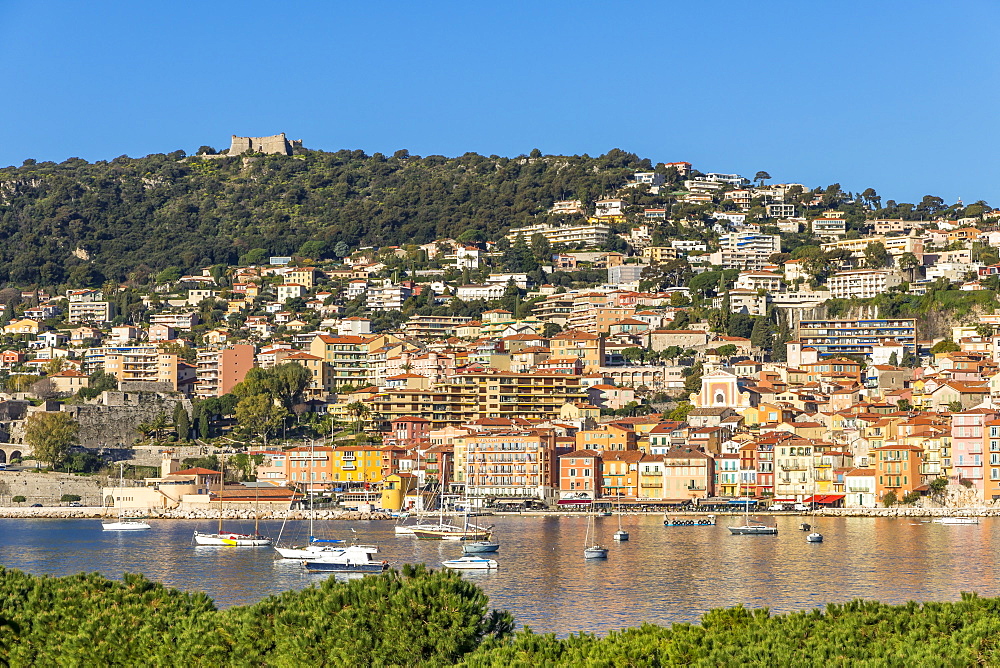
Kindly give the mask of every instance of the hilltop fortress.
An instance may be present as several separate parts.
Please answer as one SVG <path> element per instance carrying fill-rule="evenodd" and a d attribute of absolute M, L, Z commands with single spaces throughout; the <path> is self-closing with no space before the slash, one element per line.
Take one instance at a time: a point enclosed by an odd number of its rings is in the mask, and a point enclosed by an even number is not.
<path fill-rule="evenodd" d="M 264 137 L 243 137 L 231 135 L 231 145 L 228 155 L 232 156 L 239 155 L 247 151 L 257 152 L 267 154 L 274 154 L 291 155 L 294 148 L 300 148 L 303 140 L 288 140 L 284 132 L 276 135 Z"/>

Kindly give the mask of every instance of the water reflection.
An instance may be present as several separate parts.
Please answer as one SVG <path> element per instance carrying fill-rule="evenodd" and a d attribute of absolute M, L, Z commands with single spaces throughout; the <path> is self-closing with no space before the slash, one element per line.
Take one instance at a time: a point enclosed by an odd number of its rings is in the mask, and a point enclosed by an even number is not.
<path fill-rule="evenodd" d="M 730 536 L 726 526 L 740 518 L 721 518 L 717 527 L 663 527 L 657 516 L 625 516 L 621 522 L 632 538 L 620 545 L 612 540 L 618 518 L 596 518 L 597 540 L 612 549 L 607 561 L 582 558 L 588 522 L 583 516 L 492 517 L 502 547 L 494 557 L 502 564 L 499 572 L 468 572 L 464 575 L 490 595 L 492 606 L 512 611 L 519 622 L 541 632 L 605 631 L 646 622 L 663 623 L 694 621 L 709 608 L 742 604 L 785 612 L 863 597 L 899 604 L 908 600 L 956 599 L 961 591 L 976 591 L 989 596 L 998 595 L 996 519 L 977 525 L 944 526 L 907 518 L 821 518 L 814 523 L 826 538 L 822 544 L 807 543 L 795 517 L 778 518 L 779 536 Z M 98 520 L 1 520 L 0 525 L 0 564 L 38 574 L 64 575 L 88 570 L 119 578 L 124 572 L 140 572 L 157 581 L 186 590 L 205 591 L 221 607 L 254 602 L 268 595 L 309 586 L 330 576 L 306 573 L 297 563 L 277 561 L 269 548 L 224 548 L 192 545 L 193 530 L 213 531 L 214 522 L 154 521 L 152 530 L 144 532 L 103 532 Z M 322 531 L 342 538 L 381 545 L 381 556 L 395 566 L 423 562 L 437 568 L 442 560 L 461 556 L 460 544 L 394 536 L 391 522 L 330 522 Z M 280 523 L 264 522 L 260 531 L 276 537 Z M 285 529 L 306 536 L 306 523 Z"/>

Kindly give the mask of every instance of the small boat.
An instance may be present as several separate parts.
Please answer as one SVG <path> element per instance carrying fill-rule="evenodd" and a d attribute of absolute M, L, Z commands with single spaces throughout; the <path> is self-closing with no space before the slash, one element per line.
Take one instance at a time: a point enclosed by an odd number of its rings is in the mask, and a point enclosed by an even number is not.
<path fill-rule="evenodd" d="M 810 531 L 812 527 L 809 523 L 801 523 L 799 527 L 801 531 Z"/>
<path fill-rule="evenodd" d="M 501 545 L 498 542 L 487 540 L 482 541 L 466 541 L 462 543 L 463 553 L 467 554 L 490 553 L 498 551 Z"/>
<path fill-rule="evenodd" d="M 320 554 L 338 549 L 334 544 L 344 543 L 343 540 L 328 539 L 323 540 L 310 536 L 310 540 L 309 544 L 303 547 L 274 547 L 282 559 L 293 559 L 297 560 L 306 559 L 310 559 Z"/>
<path fill-rule="evenodd" d="M 947 516 L 945 517 L 936 518 L 932 520 L 935 523 L 946 525 L 974 525 L 980 523 L 978 517 L 969 517 Z"/>
<path fill-rule="evenodd" d="M 664 526 L 669 527 L 694 526 L 715 526 L 716 522 L 716 515 L 707 515 L 706 517 L 690 518 L 676 518 L 667 516 L 663 523 Z"/>
<path fill-rule="evenodd" d="M 608 555 L 608 548 L 606 548 L 597 543 L 591 545 L 590 540 L 590 532 L 593 521 L 593 517 L 588 518 L 587 533 L 585 539 L 585 546 L 584 555 L 585 559 L 606 559 Z"/>
<path fill-rule="evenodd" d="M 602 511 L 598 513 L 598 516 L 603 517 L 607 517 L 612 516 L 613 513 L 610 511 Z"/>
<path fill-rule="evenodd" d="M 740 526 L 732 526 L 728 527 L 732 535 L 778 535 L 778 527 L 755 522 L 748 522 Z"/>
<path fill-rule="evenodd" d="M 484 527 L 466 523 L 464 526 L 442 524 L 438 525 L 416 525 L 412 526 L 412 532 L 418 539 L 429 540 L 483 541 L 490 539 L 492 527 Z"/>
<path fill-rule="evenodd" d="M 382 572 L 388 568 L 388 562 L 384 560 L 380 561 L 372 557 L 378 552 L 377 546 L 363 545 L 354 545 L 346 547 L 333 549 L 326 552 L 318 553 L 312 558 L 303 560 L 303 564 L 306 570 L 312 572 Z"/>
<path fill-rule="evenodd" d="M 118 521 L 110 522 L 102 522 L 102 527 L 104 531 L 125 531 L 146 530 L 152 528 L 148 523 L 132 519 L 119 519 Z"/>
<path fill-rule="evenodd" d="M 148 523 L 132 518 L 127 518 L 123 516 L 123 510 L 119 502 L 119 509 L 118 516 L 116 521 L 102 521 L 102 527 L 103 531 L 128 531 L 147 530 L 152 528 Z M 124 487 L 123 479 L 124 463 L 120 464 L 120 488 Z"/>
<path fill-rule="evenodd" d="M 806 540 L 811 543 L 818 543 L 823 542 L 823 535 L 817 532 L 813 532 L 808 534 Z"/>
<path fill-rule="evenodd" d="M 254 534 L 242 534 L 223 531 L 223 496 L 225 489 L 225 458 L 222 462 L 222 474 L 220 478 L 220 487 L 218 492 L 219 508 L 218 528 L 216 533 L 205 533 L 195 530 L 193 539 L 197 545 L 206 546 L 262 547 L 270 546 L 273 540 L 259 534 L 259 514 L 255 507 L 254 528 Z"/>
<path fill-rule="evenodd" d="M 620 542 L 629 540 L 629 533 L 623 529 L 619 529 L 613 536 L 613 539 Z"/>
<path fill-rule="evenodd" d="M 270 538 L 256 534 L 241 534 L 230 532 L 206 533 L 195 531 L 194 536 L 194 540 L 196 544 L 204 546 L 224 546 L 247 547 L 263 547 L 270 546 L 272 542 Z"/>
<path fill-rule="evenodd" d="M 442 565 L 447 568 L 451 569 L 472 570 L 491 570 L 499 568 L 499 564 L 496 560 L 470 556 L 464 556 L 454 560 L 443 561 Z"/>

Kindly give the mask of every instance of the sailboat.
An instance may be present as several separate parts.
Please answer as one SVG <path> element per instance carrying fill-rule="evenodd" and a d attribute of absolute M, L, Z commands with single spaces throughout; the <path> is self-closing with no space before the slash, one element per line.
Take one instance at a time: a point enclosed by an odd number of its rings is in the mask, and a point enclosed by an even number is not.
<path fill-rule="evenodd" d="M 592 546 L 590 542 L 590 531 L 593 524 L 593 516 L 588 516 L 587 533 L 586 532 L 584 555 L 585 559 L 606 559 L 608 555 L 608 548 L 602 546 L 596 542 Z"/>
<path fill-rule="evenodd" d="M 118 503 L 118 516 L 116 521 L 102 521 L 102 525 L 103 531 L 126 531 L 147 530 L 152 527 L 148 523 L 134 519 L 128 519 L 123 517 L 123 509 L 120 500 Z M 120 481 L 119 490 L 124 487 L 123 479 L 124 462 L 120 462 Z"/>
<path fill-rule="evenodd" d="M 618 515 L 618 529 L 613 536 L 613 540 L 621 542 L 629 540 L 629 533 L 623 529 L 621 523 L 622 510 L 619 506 Z"/>
<path fill-rule="evenodd" d="M 194 534 L 194 540 L 197 545 L 208 546 L 262 547 L 271 546 L 271 539 L 259 534 L 259 513 L 255 510 L 255 525 L 253 534 L 244 534 L 223 531 L 223 502 L 222 498 L 225 487 L 224 478 L 224 457 L 222 463 L 222 472 L 218 497 L 219 501 L 219 512 L 218 529 L 216 533 L 203 533 L 196 530 Z"/>
<path fill-rule="evenodd" d="M 336 549 L 332 545 L 343 543 L 343 540 L 335 539 L 320 539 L 315 536 L 314 527 L 314 514 L 313 501 L 314 497 L 311 479 L 307 491 L 309 498 L 309 536 L 307 545 L 300 547 L 278 547 L 287 520 L 287 516 L 283 522 L 274 548 L 282 559 L 315 559 L 318 554 Z M 314 440 L 310 447 L 311 456 L 314 451 Z"/>
<path fill-rule="evenodd" d="M 814 466 L 813 475 L 813 493 L 810 512 L 813 522 L 815 522 L 816 500 L 816 477 L 815 468 Z M 817 531 L 813 531 L 807 535 L 806 540 L 810 543 L 818 543 L 823 542 L 823 535 Z M 803 523 L 803 528 L 810 525 Z"/>
<path fill-rule="evenodd" d="M 444 520 L 444 507 L 443 498 L 439 503 L 439 517 L 438 524 L 422 524 L 412 525 L 408 528 L 418 539 L 431 540 L 480 541 L 489 541 L 493 526 L 486 527 L 469 523 L 467 508 L 462 526 L 447 524 Z"/>
<path fill-rule="evenodd" d="M 749 514 L 749 498 L 744 503 L 744 520 L 742 525 L 738 526 L 729 526 L 728 528 L 732 535 L 777 535 L 778 531 L 777 526 L 767 525 L 757 520 L 751 520 Z M 739 480 L 737 492 L 737 497 L 740 498 L 741 484 L 742 480 Z"/>

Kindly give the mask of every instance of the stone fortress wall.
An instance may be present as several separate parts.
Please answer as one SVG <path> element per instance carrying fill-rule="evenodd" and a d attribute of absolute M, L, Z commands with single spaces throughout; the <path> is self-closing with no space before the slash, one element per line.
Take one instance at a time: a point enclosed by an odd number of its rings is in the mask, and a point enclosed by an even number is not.
<path fill-rule="evenodd" d="M 302 140 L 288 140 L 284 132 L 276 135 L 264 137 L 240 137 L 235 135 L 231 135 L 231 145 L 228 156 L 236 156 L 248 151 L 270 154 L 292 155 L 293 149 L 302 147 Z"/>

